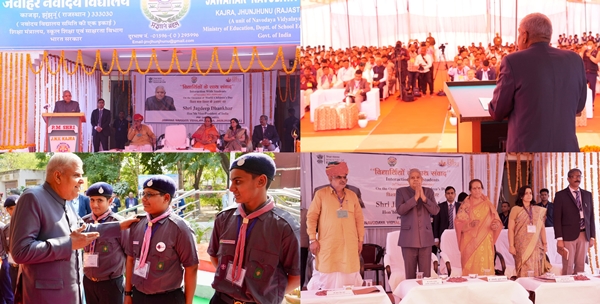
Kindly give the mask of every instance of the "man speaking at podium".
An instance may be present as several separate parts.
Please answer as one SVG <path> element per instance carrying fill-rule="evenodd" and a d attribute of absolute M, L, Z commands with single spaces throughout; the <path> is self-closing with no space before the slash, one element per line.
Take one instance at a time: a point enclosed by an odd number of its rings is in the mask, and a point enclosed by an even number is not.
<path fill-rule="evenodd" d="M 498 81 L 488 110 L 493 120 L 500 121 L 508 117 L 507 152 L 579 152 L 575 121 L 576 115 L 583 110 L 586 100 L 586 80 L 583 61 L 576 52 L 551 48 L 552 24 L 548 17 L 537 12 L 526 16 L 522 19 L 519 27 L 518 43 L 519 51 L 508 55 L 502 61 Z"/>
<path fill-rule="evenodd" d="M 55 113 L 77 113 L 81 112 L 80 110 L 79 103 L 76 101 L 72 100 L 72 95 L 70 91 L 66 89 L 63 93 L 63 100 L 57 101 L 55 105 L 54 112 Z"/>

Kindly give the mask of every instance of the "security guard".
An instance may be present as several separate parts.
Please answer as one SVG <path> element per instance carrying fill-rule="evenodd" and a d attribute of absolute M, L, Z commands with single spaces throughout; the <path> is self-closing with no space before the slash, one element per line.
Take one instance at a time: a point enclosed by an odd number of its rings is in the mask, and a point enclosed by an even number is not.
<path fill-rule="evenodd" d="M 194 233 L 188 223 L 171 210 L 171 201 L 176 190 L 175 182 L 169 176 L 156 176 L 144 181 L 143 186 L 142 202 L 147 215 L 138 216 L 140 221 L 131 226 L 129 240 L 126 247 L 127 260 L 126 269 L 125 303 L 163 304 L 168 303 L 177 304 L 181 303 L 192 304 L 196 286 L 196 278 L 199 261 L 195 241 Z M 185 294 L 180 284 L 184 280 Z"/>
<path fill-rule="evenodd" d="M 210 304 L 239 304 L 243 303 L 280 304 L 285 294 L 298 287 L 300 282 L 299 243 L 299 224 L 290 214 L 274 206 L 273 198 L 267 196 L 267 190 L 275 175 L 276 169 L 275 164 L 269 156 L 261 153 L 250 153 L 242 156 L 234 161 L 230 169 L 231 184 L 230 189 L 238 204 L 237 208 L 224 210 L 217 215 L 209 246 L 207 251 L 216 270 L 212 287 L 216 290 Z"/>
<path fill-rule="evenodd" d="M 15 263 L 11 256 L 9 248 L 10 232 L 10 222 L 4 226 L 2 230 L 3 238 L 4 244 L 3 242 L 4 247 L 7 252 L 8 256 L 8 264 L 10 264 L 9 272 L 11 281 L 11 290 L 14 292 L 16 289 L 16 285 L 19 268 L 19 265 Z M 3 205 L 6 211 L 10 216 L 12 221 L 12 217 L 15 211 L 17 202 L 19 197 L 17 194 L 8 196 Z"/>
<path fill-rule="evenodd" d="M 126 256 L 124 247 L 129 236 L 129 230 L 123 230 L 119 238 L 108 238 L 96 240 L 84 249 L 84 275 L 83 284 L 85 292 L 86 304 L 114 303 L 117 304 L 123 303 L 124 276 Z M 119 222 L 125 218 L 113 212 L 110 208 L 113 198 L 112 199 L 113 190 L 112 186 L 104 182 L 99 182 L 90 186 L 86 193 L 90 200 L 90 205 L 93 212 L 83 217 L 83 222 L 96 224 L 110 222 Z"/>

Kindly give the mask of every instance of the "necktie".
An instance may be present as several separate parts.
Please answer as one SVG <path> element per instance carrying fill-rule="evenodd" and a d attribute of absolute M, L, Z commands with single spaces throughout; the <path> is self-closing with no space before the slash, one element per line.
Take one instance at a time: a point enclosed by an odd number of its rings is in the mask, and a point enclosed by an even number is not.
<path fill-rule="evenodd" d="M 99 116 L 97 126 L 101 126 L 102 116 L 103 109 L 99 109 Z"/>
<path fill-rule="evenodd" d="M 145 265 L 150 245 L 152 233 L 152 226 L 157 222 L 167 217 L 171 214 L 171 208 L 169 207 L 166 212 L 159 216 L 151 220 L 150 214 L 147 214 L 148 223 L 145 232 L 140 257 L 140 262 L 138 266 L 138 269 L 145 267 Z"/>
<path fill-rule="evenodd" d="M 238 204 L 238 210 L 243 220 L 240 229 L 238 236 L 235 252 L 233 264 L 233 281 L 237 281 L 241 274 L 242 266 L 244 258 L 244 254 L 246 237 L 246 233 L 249 221 L 260 216 L 261 215 L 272 210 L 275 206 L 272 200 L 263 207 L 255 211 L 247 216 L 242 205 L 243 204 Z"/>
<path fill-rule="evenodd" d="M 576 196 L 576 200 L 577 206 L 580 212 L 583 212 L 581 199 L 580 194 L 578 189 L 577 191 L 575 191 Z M 580 218 L 580 229 L 585 229 L 585 222 L 584 218 Z"/>
<path fill-rule="evenodd" d="M 93 219 L 95 224 L 96 224 L 100 223 L 98 222 L 104 219 L 109 215 L 111 210 L 109 209 L 103 214 L 99 217 L 96 217 L 95 214 L 92 213 L 92 219 Z M 91 243 L 90 248 L 90 253 L 94 253 L 95 245 L 95 240 Z"/>
<path fill-rule="evenodd" d="M 454 229 L 453 224 L 453 219 L 454 209 L 453 204 L 449 204 L 449 224 L 448 229 Z"/>
<path fill-rule="evenodd" d="M 263 126 L 262 128 L 263 132 L 263 136 L 265 136 L 266 130 L 266 126 Z"/>

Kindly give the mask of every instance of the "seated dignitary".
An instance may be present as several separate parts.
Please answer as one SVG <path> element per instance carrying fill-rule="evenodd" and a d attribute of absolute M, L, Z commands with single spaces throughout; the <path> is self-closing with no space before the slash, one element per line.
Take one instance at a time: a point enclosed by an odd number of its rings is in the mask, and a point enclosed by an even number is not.
<path fill-rule="evenodd" d="M 299 225 L 289 213 L 275 206 L 273 199 L 267 195 L 267 191 L 275 175 L 276 169 L 274 161 L 267 155 L 260 153 L 248 153 L 233 161 L 230 170 L 231 185 L 229 189 L 238 203 L 237 208 L 226 209 L 217 215 L 208 250 L 213 265 L 217 269 L 212 286 L 216 290 L 210 304 L 248 303 L 277 304 L 282 303 L 284 295 L 298 287 L 300 282 L 300 266 Z"/>
<path fill-rule="evenodd" d="M 175 111 L 176 109 L 174 105 L 174 101 L 172 97 L 166 96 L 166 92 L 164 86 L 157 86 L 155 90 L 155 96 L 147 97 L 145 104 L 145 111 Z"/>
<path fill-rule="evenodd" d="M 24 303 L 46 304 L 67 303 L 82 304 L 82 277 L 83 273 L 80 249 L 88 245 L 96 238 L 107 239 L 120 237 L 121 231 L 128 228 L 136 219 L 99 224 L 84 224 L 70 205 L 66 201 L 76 197 L 83 182 L 83 163 L 79 157 L 71 153 L 57 153 L 50 158 L 46 170 L 46 182 L 42 185 L 29 188 L 20 197 L 11 223 L 10 250 L 15 261 L 22 269 L 21 280 L 22 288 L 17 288 L 17 297 L 22 297 Z"/>
<path fill-rule="evenodd" d="M 277 149 L 280 140 L 275 126 L 268 124 L 268 116 L 264 115 L 260 115 L 260 125 L 255 126 L 252 135 L 252 141 L 253 147 L 261 148 L 265 151 L 274 151 Z"/>
<path fill-rule="evenodd" d="M 135 151 L 152 152 L 156 141 L 156 137 L 151 128 L 147 125 L 142 123 L 144 117 L 140 114 L 135 114 L 133 118 L 134 119 L 134 123 L 129 129 L 127 137 L 130 142 L 129 146 L 125 149 L 128 151 Z"/>
<path fill-rule="evenodd" d="M 176 183 L 168 176 L 159 175 L 146 180 L 143 184 L 143 192 L 142 201 L 146 215 L 137 216 L 142 219 L 131 227 L 129 240 L 125 249 L 127 255 L 126 268 L 125 303 L 144 304 L 158 303 L 192 304 L 197 282 L 196 278 L 199 262 L 195 242 L 195 235 L 188 223 L 171 210 L 171 201 L 176 190 Z M 184 282 L 184 290 L 181 289 Z"/>
<path fill-rule="evenodd" d="M 230 121 L 230 126 L 227 130 L 224 136 L 225 146 L 224 151 L 226 152 L 237 151 L 241 151 L 243 147 L 247 150 L 252 150 L 250 138 L 248 135 L 248 130 L 240 125 L 238 118 L 232 118 Z"/>
<path fill-rule="evenodd" d="M 124 297 L 123 292 L 124 284 L 125 260 L 126 262 L 125 247 L 129 234 L 129 229 L 121 232 L 120 236 L 113 238 L 106 238 L 99 240 L 95 240 L 88 246 L 84 248 L 84 276 L 83 281 L 85 298 L 87 304 L 115 303 L 116 304 L 123 303 Z M 121 221 L 123 217 L 113 212 L 110 208 L 112 202 L 113 189 L 111 185 L 103 182 L 99 182 L 91 185 L 86 193 L 90 200 L 90 205 L 92 209 L 92 213 L 83 217 L 83 221 L 87 223 L 94 224 Z"/>
<path fill-rule="evenodd" d="M 347 83 L 346 88 L 344 94 L 346 97 L 346 102 L 359 103 L 366 101 L 367 97 L 367 92 L 369 92 L 371 88 L 367 80 L 363 78 L 363 71 L 358 68 L 355 72 L 355 77 Z"/>
<path fill-rule="evenodd" d="M 204 118 L 204 123 L 192 134 L 192 138 L 195 139 L 194 148 L 201 148 L 208 151 L 213 152 L 217 152 L 217 141 L 220 135 L 218 130 L 212 123 L 212 119 L 209 115 Z"/>

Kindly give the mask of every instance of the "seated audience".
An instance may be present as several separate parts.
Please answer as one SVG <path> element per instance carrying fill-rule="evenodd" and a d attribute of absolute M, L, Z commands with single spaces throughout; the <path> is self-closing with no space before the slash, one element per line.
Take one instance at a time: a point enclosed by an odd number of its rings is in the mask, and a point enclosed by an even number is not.
<path fill-rule="evenodd" d="M 318 84 L 317 88 L 320 90 L 324 90 L 333 88 L 337 81 L 337 77 L 333 74 L 329 66 L 324 66 L 322 69 L 322 74 L 320 78 L 318 80 Z"/>
<path fill-rule="evenodd" d="M 304 105 L 308 111 L 310 105 L 310 97 L 312 94 L 317 88 L 317 82 L 310 69 L 306 68 L 305 68 L 302 76 L 300 82 L 300 88 L 304 95 Z"/>
<path fill-rule="evenodd" d="M 495 70 L 490 68 L 490 63 L 488 60 L 484 60 L 483 63 L 483 67 L 476 72 L 476 77 L 477 79 L 485 81 L 490 80 L 494 80 L 496 79 L 496 75 Z"/>
<path fill-rule="evenodd" d="M 462 80 L 466 79 L 467 72 L 471 69 L 469 67 L 464 65 L 462 59 L 458 59 L 452 67 L 448 69 L 448 74 L 450 77 L 452 81 L 462 81 Z"/>

